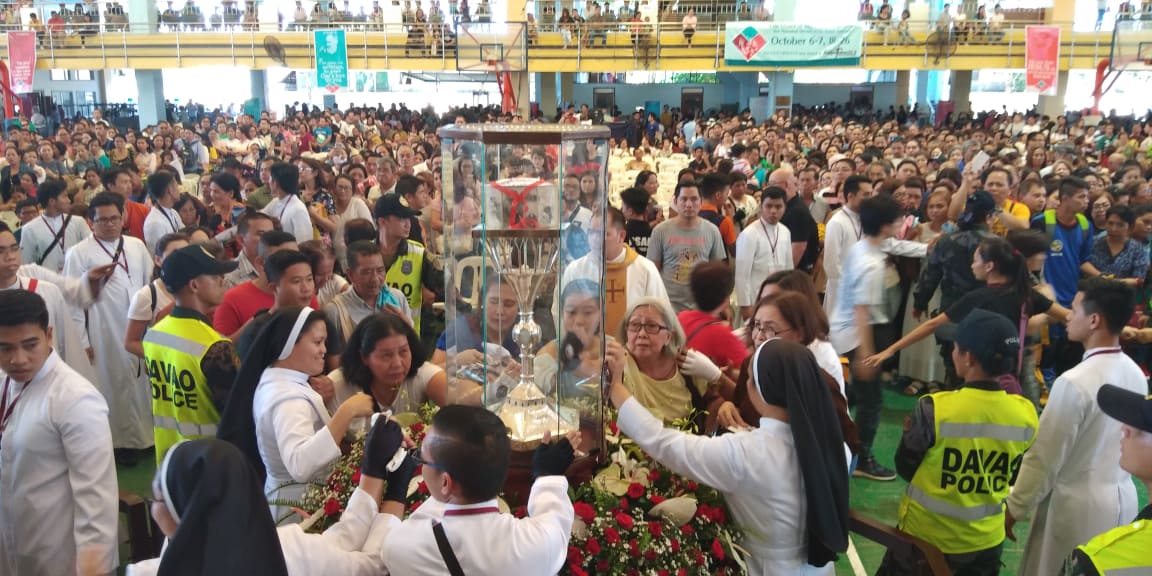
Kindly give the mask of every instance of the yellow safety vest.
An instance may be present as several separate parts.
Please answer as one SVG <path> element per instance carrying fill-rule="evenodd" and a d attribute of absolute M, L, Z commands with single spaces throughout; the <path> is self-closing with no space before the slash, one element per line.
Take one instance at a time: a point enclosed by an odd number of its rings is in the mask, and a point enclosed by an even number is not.
<path fill-rule="evenodd" d="M 1025 398 L 1001 391 L 967 387 L 959 390 L 932 394 L 936 442 L 928 451 L 907 489 L 900 506 L 898 527 L 902 530 L 933 544 L 946 554 L 964 554 L 998 546 L 1005 538 L 1003 505 L 1021 463 L 1023 454 L 1033 443 L 1038 425 L 1038 417 L 1032 404 Z"/>
<path fill-rule="evenodd" d="M 1086 556 L 1101 576 L 1125 576 L 1146 575 L 1152 573 L 1152 521 L 1140 520 L 1133 523 L 1118 527 L 1095 537 L 1086 544 L 1077 549 Z"/>
<path fill-rule="evenodd" d="M 213 396 L 201 367 L 201 361 L 210 347 L 225 338 L 200 319 L 169 315 L 148 330 L 143 340 L 145 359 L 151 387 L 156 455 L 158 466 L 170 447 L 185 439 L 212 438 L 216 436 L 220 415 L 213 401 Z"/>
<path fill-rule="evenodd" d="M 387 285 L 401 291 L 407 300 L 412 314 L 413 327 L 418 335 L 420 331 L 420 322 L 423 299 L 422 286 L 422 276 L 425 248 L 421 243 L 406 239 L 407 247 L 405 252 L 397 255 L 396 259 L 388 269 L 385 280 Z M 381 306 L 385 295 L 387 291 L 381 291 Z"/>

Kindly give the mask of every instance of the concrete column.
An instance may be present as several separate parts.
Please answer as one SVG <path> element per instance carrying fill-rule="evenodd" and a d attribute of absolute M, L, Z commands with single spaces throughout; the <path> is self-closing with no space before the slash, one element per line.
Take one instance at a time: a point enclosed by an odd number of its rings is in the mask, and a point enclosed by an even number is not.
<path fill-rule="evenodd" d="M 907 70 L 899 70 L 896 74 L 896 93 L 895 104 L 898 109 L 900 105 L 910 106 L 911 78 L 911 72 Z"/>
<path fill-rule="evenodd" d="M 970 97 L 971 93 L 972 75 L 972 71 L 952 71 L 951 92 L 950 100 L 954 102 L 956 114 L 971 111 Z"/>
<path fill-rule="evenodd" d="M 563 103 L 568 104 L 573 104 L 575 76 L 575 73 L 560 73 L 560 98 Z M 591 105 L 591 101 L 587 104 Z"/>
<path fill-rule="evenodd" d="M 525 72 L 511 72 L 511 84 L 516 98 L 517 106 L 516 113 L 520 115 L 526 122 L 530 118 L 531 104 L 530 97 L 530 79 L 531 73 Z"/>
<path fill-rule="evenodd" d="M 138 91 L 138 105 L 140 125 L 141 128 L 156 124 L 161 120 L 166 120 L 166 110 L 164 92 L 163 74 L 161 70 L 136 70 L 135 74 Z"/>
<path fill-rule="evenodd" d="M 537 88 L 537 92 L 540 104 L 540 109 L 542 113 L 547 121 L 552 121 L 555 117 L 556 110 L 559 102 L 558 95 L 558 82 L 557 73 L 553 72 L 545 72 L 539 74 Z"/>
<path fill-rule="evenodd" d="M 258 122 L 260 113 L 264 110 L 268 109 L 269 98 L 268 93 L 267 72 L 262 70 L 250 70 L 251 88 L 251 106 L 245 106 L 245 113 L 252 115 Z"/>
<path fill-rule="evenodd" d="M 1061 71 L 1058 75 L 1058 81 L 1056 87 L 1056 94 L 1049 96 L 1040 95 L 1038 101 L 1038 110 L 1042 116 L 1048 116 L 1052 118 L 1063 115 L 1065 111 L 1065 101 L 1067 92 L 1069 76 L 1068 71 Z"/>
<path fill-rule="evenodd" d="M 92 70 L 93 77 L 96 82 L 96 102 L 101 104 L 107 102 L 107 89 L 106 76 L 104 70 Z"/>
<path fill-rule="evenodd" d="M 768 74 L 770 95 L 770 108 L 774 113 L 780 110 L 784 110 L 790 114 L 791 112 L 791 107 L 794 103 L 794 76 L 793 72 L 772 72 Z"/>
<path fill-rule="evenodd" d="M 124 9 L 127 14 L 131 32 L 136 33 L 156 33 L 158 30 L 158 11 L 155 0 L 128 0 L 124 4 Z M 105 14 L 105 22 L 107 22 L 107 14 Z"/>

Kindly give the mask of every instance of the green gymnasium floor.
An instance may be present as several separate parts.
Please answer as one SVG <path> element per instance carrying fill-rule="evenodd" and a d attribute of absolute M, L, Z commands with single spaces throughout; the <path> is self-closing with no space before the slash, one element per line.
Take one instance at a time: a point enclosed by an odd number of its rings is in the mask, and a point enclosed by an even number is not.
<path fill-rule="evenodd" d="M 906 484 L 900 479 L 888 483 L 853 478 L 851 485 L 851 507 L 858 512 L 889 524 L 895 525 L 898 504 Z M 914 406 L 915 400 L 901 395 L 895 391 L 887 390 L 880 429 L 873 448 L 881 463 L 891 467 L 905 416 Z M 121 489 L 148 496 L 155 467 L 153 460 L 146 460 L 134 467 L 117 469 Z M 1016 527 L 1019 543 L 1007 542 L 1003 558 L 1004 566 L 1001 573 L 1005 575 L 1016 575 L 1024 543 L 1028 533 L 1028 523 L 1022 520 Z M 853 540 L 868 574 L 874 573 L 883 555 L 883 548 L 854 534 Z M 837 567 L 837 575 L 851 575 L 852 571 L 846 559 L 842 558 Z M 1143 485 L 1138 485 L 1141 507 L 1147 502 L 1147 495 Z M 127 550 L 122 547 L 121 558 L 127 558 Z"/>

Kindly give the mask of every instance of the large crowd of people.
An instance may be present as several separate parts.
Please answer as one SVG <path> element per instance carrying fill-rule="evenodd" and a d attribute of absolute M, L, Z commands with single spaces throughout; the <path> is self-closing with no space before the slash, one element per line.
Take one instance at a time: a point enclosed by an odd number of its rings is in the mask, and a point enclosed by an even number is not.
<path fill-rule="evenodd" d="M 489 145 L 437 137 L 439 125 L 522 120 L 487 109 L 462 109 L 446 116 L 395 108 L 289 109 L 284 117 L 209 114 L 123 131 L 99 117 L 63 123 L 54 133 L 11 127 L 0 164 L 0 287 L 0 574 L 109 574 L 118 569 L 117 470 L 155 462 L 152 513 L 169 543 L 159 559 L 129 567 L 129 574 L 322 574 L 555 573 L 563 568 L 574 517 L 563 472 L 590 441 L 579 432 L 537 448 L 528 517 L 519 520 L 493 507 L 508 472 L 510 444 L 503 422 L 487 409 L 524 370 L 550 398 L 602 397 L 618 409 L 618 427 L 661 464 L 720 491 L 744 534 L 750 574 L 829 574 L 848 545 L 848 481 L 908 481 L 896 527 L 939 548 L 956 574 L 996 574 L 1018 519 L 1031 519 L 1020 574 L 1107 574 L 1122 568 L 1151 569 L 1152 509 L 1139 510 L 1133 476 L 1152 484 L 1152 404 L 1148 392 L 1149 253 L 1152 248 L 1152 130 L 1145 119 L 1111 117 L 1094 126 L 1081 119 L 991 112 L 934 125 L 902 108 L 887 114 L 821 107 L 755 120 L 750 113 L 704 115 L 672 109 L 624 118 L 611 141 L 549 145 Z M 504 276 L 480 229 L 561 229 L 560 281 L 541 290 L 533 305 L 542 347 L 521 357 L 523 280 Z M 368 429 L 360 484 L 339 523 L 322 535 L 305 534 L 291 505 L 340 458 L 342 440 Z M 887 393 L 919 396 L 892 455 L 876 449 Z M 414 447 L 382 412 L 415 412 L 428 403 L 441 407 L 422 446 Z M 405 519 L 407 487 L 418 465 L 434 500 Z M 892 549 L 877 573 L 916 574 L 917 559 Z M 572 107 L 557 113 L 560 124 L 592 123 L 603 115 Z M 688 419 L 692 433 L 669 428 Z"/>

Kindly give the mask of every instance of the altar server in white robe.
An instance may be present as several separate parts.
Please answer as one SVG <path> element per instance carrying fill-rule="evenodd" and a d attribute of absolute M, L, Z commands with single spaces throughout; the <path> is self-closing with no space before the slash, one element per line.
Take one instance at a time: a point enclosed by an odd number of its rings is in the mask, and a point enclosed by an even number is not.
<path fill-rule="evenodd" d="M 21 234 L 22 259 L 25 264 L 38 264 L 58 273 L 63 271 L 66 252 L 89 235 L 91 231 L 83 218 L 74 216 L 69 213 L 71 202 L 67 193 L 67 184 L 61 180 L 51 179 L 40 184 L 37 191 L 37 200 L 43 208 L 41 215 L 23 226 Z"/>
<path fill-rule="evenodd" d="M 676 473 L 718 489 L 724 496 L 737 525 L 747 529 L 741 546 L 749 552 L 748 571 L 749 576 L 835 574 L 835 557 L 848 548 L 848 473 L 842 435 L 833 401 L 820 369 L 810 351 L 801 344 L 772 339 L 758 348 L 750 362 L 749 399 L 762 417 L 758 429 L 715 437 L 702 437 L 667 428 L 631 395 L 622 378 L 627 352 L 620 344 L 610 340 L 606 355 L 611 376 L 610 397 L 619 410 L 617 425 L 643 450 Z"/>
<path fill-rule="evenodd" d="M 49 281 L 23 276 L 21 270 L 20 247 L 12 233 L 5 224 L 0 223 L 0 290 L 24 289 L 37 293 L 44 299 L 49 315 L 49 323 L 53 328 L 52 346 L 65 362 L 90 382 L 95 379 L 95 373 L 80 337 L 82 324 L 76 324 L 72 310 L 65 301 L 61 290 Z"/>
<path fill-rule="evenodd" d="M 52 349 L 52 329 L 48 324 L 48 311 L 41 296 L 25 290 L 0 290 L 0 433 L 0 574 L 26 576 L 99 575 L 114 573 L 117 567 L 118 490 L 106 401 L 90 383 L 66 365 Z"/>
<path fill-rule="evenodd" d="M 380 418 L 366 440 L 359 487 L 354 490 L 338 522 L 321 534 L 307 534 L 296 524 L 275 528 L 256 472 L 236 446 L 216 438 L 181 442 L 168 451 L 153 482 L 152 516 L 169 541 L 160 557 L 127 566 L 127 576 L 153 576 L 161 571 L 173 575 L 240 574 L 247 576 L 377 576 L 388 573 L 382 558 L 383 542 L 391 525 L 399 523 L 394 516 L 403 513 L 406 491 L 416 466 L 410 457 L 392 473 L 386 469 L 403 443 L 403 432 L 396 423 Z"/>
<path fill-rule="evenodd" d="M 441 530 L 464 574 L 487 575 L 555 575 L 565 564 L 575 513 L 567 493 L 568 483 L 563 474 L 574 458 L 574 447 L 581 441 L 578 431 L 559 441 L 541 444 L 533 458 L 534 481 L 527 505 L 528 517 L 521 519 L 499 510 L 497 500 L 507 475 L 511 446 L 506 427 L 497 415 L 481 407 L 450 405 L 440 409 L 434 417 L 416 461 L 423 464 L 422 475 L 431 497 L 408 518 L 390 531 L 384 547 L 384 560 L 391 574 L 410 576 L 441 576 L 448 571 L 434 535 Z"/>
<path fill-rule="evenodd" d="M 344 438 L 353 419 L 371 416 L 374 405 L 372 397 L 363 393 L 356 394 L 343 402 L 330 417 L 322 398 L 309 384 L 309 377 L 323 374 L 325 365 L 326 316 L 321 312 L 305 307 L 284 309 L 273 314 L 257 334 L 248 349 L 220 424 L 218 437 L 233 443 L 247 455 L 263 481 L 268 501 L 298 501 L 306 491 L 308 482 L 325 480 L 333 464 L 341 455 L 339 444 Z M 302 520 L 287 506 L 272 504 L 272 514 L 277 523 L 294 523 Z"/>
<path fill-rule="evenodd" d="M 99 299 L 88 308 L 86 328 L 97 371 L 97 386 L 109 401 L 114 444 L 118 449 L 143 450 L 154 445 L 150 384 L 140 359 L 125 352 L 123 345 L 128 319 L 128 307 L 132 296 L 152 278 L 154 263 L 144 243 L 139 239 L 122 234 L 123 198 L 115 193 L 97 194 L 89 205 L 89 217 L 96 226 L 93 235 L 69 250 L 65 263 L 65 274 L 74 278 L 83 278 L 92 268 L 115 263 L 114 270 L 103 287 Z"/>
<path fill-rule="evenodd" d="M 735 254 L 735 292 L 742 315 L 746 318 L 750 316 L 761 286 L 765 279 L 774 272 L 794 269 L 792 253 L 792 239 L 790 230 L 780 222 L 785 210 L 786 190 L 774 186 L 764 189 L 760 205 L 760 216 L 755 222 L 751 222 L 738 236 Z"/>
<path fill-rule="evenodd" d="M 1088 279 L 1072 302 L 1072 313 L 1067 325 L 1070 340 L 1082 343 L 1086 351 L 1081 363 L 1056 379 L 1041 417 L 1035 443 L 1025 455 L 1007 503 L 1006 518 L 1008 538 L 1015 540 L 1012 529 L 1016 520 L 1034 515 L 1019 573 L 1026 576 L 1047 576 L 1061 572 L 1065 558 L 1096 535 L 1130 522 L 1138 510 L 1137 494 L 1131 476 L 1120 467 L 1121 423 L 1103 413 L 1096 402 L 1097 392 L 1106 383 L 1143 395 L 1148 394 L 1147 381 L 1138 365 L 1120 349 L 1119 338 L 1133 311 L 1133 291 L 1116 280 Z"/>
<path fill-rule="evenodd" d="M 652 297 L 667 300 L 667 292 L 660 273 L 653 262 L 640 255 L 625 242 L 626 222 L 622 212 L 610 206 L 607 210 L 607 228 L 601 237 L 601 224 L 599 219 L 594 219 L 588 224 L 590 249 L 589 253 L 571 262 L 566 268 L 553 305 L 553 317 L 559 319 L 559 296 L 569 283 L 578 279 L 587 279 L 599 284 L 602 278 L 605 301 L 605 325 L 610 332 L 614 332 L 622 320 L 630 302 L 646 297 Z M 600 244 L 602 238 L 603 252 Z"/>

